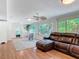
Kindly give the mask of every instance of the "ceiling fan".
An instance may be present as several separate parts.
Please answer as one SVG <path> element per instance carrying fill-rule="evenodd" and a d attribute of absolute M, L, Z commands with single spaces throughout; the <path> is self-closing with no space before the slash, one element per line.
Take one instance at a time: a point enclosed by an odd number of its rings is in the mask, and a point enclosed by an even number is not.
<path fill-rule="evenodd" d="M 40 16 L 39 13 L 36 13 L 35 15 L 30 18 L 24 18 L 27 19 L 30 21 L 37 21 L 35 22 L 47 20 L 47 17 L 43 16 Z"/>
<path fill-rule="evenodd" d="M 37 14 L 33 16 L 33 19 L 38 20 L 36 21 L 47 20 L 47 17 L 43 16 L 40 16 L 39 13 L 35 13 Z"/>

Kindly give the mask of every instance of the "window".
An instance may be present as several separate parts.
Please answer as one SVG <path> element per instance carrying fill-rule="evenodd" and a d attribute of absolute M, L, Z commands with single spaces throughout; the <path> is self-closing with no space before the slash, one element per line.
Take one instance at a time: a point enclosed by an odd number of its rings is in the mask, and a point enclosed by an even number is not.
<path fill-rule="evenodd" d="M 52 28 L 52 24 L 48 23 L 44 23 L 36 24 L 32 23 L 34 24 L 30 24 L 26 26 L 26 30 L 30 33 L 34 33 L 38 34 L 36 33 L 40 34 L 38 33 L 45 35 L 46 36 L 47 35 L 48 36 L 51 32 Z"/>
<path fill-rule="evenodd" d="M 40 24 L 39 28 L 39 32 L 44 35 L 47 36 L 49 36 L 50 32 L 51 32 L 52 26 L 51 24 L 43 23 L 44 24 Z"/>
<path fill-rule="evenodd" d="M 73 19 L 61 20 L 58 21 L 58 31 L 61 32 L 79 32 L 79 18 L 73 18 Z"/>
<path fill-rule="evenodd" d="M 61 32 L 65 32 L 66 30 L 66 21 L 65 20 L 61 20 L 61 22 L 59 19 L 58 24 L 58 31 Z"/>
<path fill-rule="evenodd" d="M 21 31 L 20 27 L 16 27 L 16 35 L 21 35 Z"/>
<path fill-rule="evenodd" d="M 30 24 L 26 26 L 27 31 L 30 33 L 35 33 L 36 31 L 36 25 L 34 24 Z"/>

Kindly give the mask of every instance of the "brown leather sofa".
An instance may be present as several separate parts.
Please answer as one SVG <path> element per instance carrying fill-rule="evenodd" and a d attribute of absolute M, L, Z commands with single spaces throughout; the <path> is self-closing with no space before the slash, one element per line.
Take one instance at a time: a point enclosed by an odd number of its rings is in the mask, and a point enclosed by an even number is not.
<path fill-rule="evenodd" d="M 55 45 L 54 44 L 54 49 L 61 51 L 68 54 L 76 57 L 79 58 L 79 34 L 71 33 L 61 33 L 57 32 L 53 32 L 51 33 L 49 38 L 54 41 Z"/>

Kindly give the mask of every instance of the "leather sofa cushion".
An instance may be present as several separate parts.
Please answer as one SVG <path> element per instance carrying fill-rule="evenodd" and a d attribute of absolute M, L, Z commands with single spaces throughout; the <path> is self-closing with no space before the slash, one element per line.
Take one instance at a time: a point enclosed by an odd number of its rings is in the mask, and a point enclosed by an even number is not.
<path fill-rule="evenodd" d="M 51 32 L 50 39 L 54 39 L 53 40 L 62 42 L 72 44 L 79 45 L 79 34 L 71 33 L 65 33 L 53 32 L 52 34 Z"/>
<path fill-rule="evenodd" d="M 58 40 L 59 38 L 59 36 L 50 36 L 50 38 L 54 40 Z"/>
<path fill-rule="evenodd" d="M 50 40 L 41 40 L 36 42 L 36 47 L 41 50 L 46 52 L 53 49 L 54 47 L 54 41 Z"/>
<path fill-rule="evenodd" d="M 71 55 L 75 56 L 79 58 L 79 46 L 73 45 L 70 46 L 70 51 Z"/>
<path fill-rule="evenodd" d="M 56 41 L 67 43 L 70 43 L 68 44 L 72 43 L 72 42 L 74 38 L 73 37 L 69 37 L 59 36 L 51 36 L 52 39 Z"/>
<path fill-rule="evenodd" d="M 77 35 L 74 33 L 63 33 L 60 35 L 67 37 L 75 37 Z"/>
<path fill-rule="evenodd" d="M 79 54 L 79 46 L 73 45 L 71 45 L 70 50 L 71 53 L 74 53 Z"/>
<path fill-rule="evenodd" d="M 70 44 L 68 44 L 60 42 L 55 42 L 55 47 L 59 48 L 60 49 L 69 50 L 69 48 Z"/>
<path fill-rule="evenodd" d="M 76 37 L 79 38 L 79 34 L 76 34 Z"/>
<path fill-rule="evenodd" d="M 54 42 L 50 40 L 49 40 L 41 40 L 36 43 L 42 45 L 46 45 L 52 43 Z"/>
<path fill-rule="evenodd" d="M 70 44 L 70 42 L 71 44 L 74 38 L 66 37 L 62 37 L 61 42 L 68 43 Z"/>

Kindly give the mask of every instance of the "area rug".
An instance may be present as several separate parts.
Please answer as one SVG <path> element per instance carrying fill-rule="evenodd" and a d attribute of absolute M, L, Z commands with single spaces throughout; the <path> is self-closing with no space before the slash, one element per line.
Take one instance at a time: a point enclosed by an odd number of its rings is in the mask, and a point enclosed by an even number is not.
<path fill-rule="evenodd" d="M 37 40 L 14 40 L 13 43 L 16 49 L 17 50 L 21 50 L 29 48 L 33 48 L 37 46 L 36 45 Z"/>

